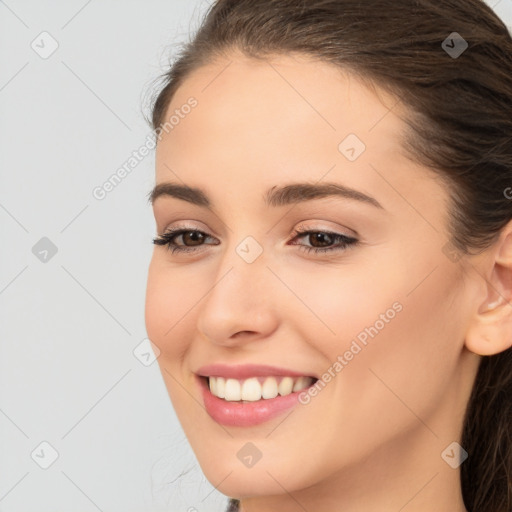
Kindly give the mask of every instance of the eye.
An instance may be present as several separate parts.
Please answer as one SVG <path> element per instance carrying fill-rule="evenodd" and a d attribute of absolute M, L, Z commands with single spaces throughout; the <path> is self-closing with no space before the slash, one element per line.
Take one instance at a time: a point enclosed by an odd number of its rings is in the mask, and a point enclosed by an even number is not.
<path fill-rule="evenodd" d="M 193 252 L 198 249 L 195 247 L 200 247 L 207 238 L 214 238 L 201 231 L 191 228 L 175 228 L 167 231 L 163 234 L 153 239 L 153 244 L 166 246 L 172 253 L 179 252 Z M 177 244 L 175 240 L 179 239 L 180 237 L 185 244 L 186 245 Z M 219 245 L 216 243 L 212 245 Z"/>
<path fill-rule="evenodd" d="M 320 253 L 341 251 L 357 244 L 358 240 L 354 237 L 350 237 L 344 234 L 327 231 L 307 230 L 302 230 L 299 228 L 294 231 L 294 239 L 305 237 L 311 242 L 310 246 L 306 245 L 294 244 L 291 245 L 300 245 L 301 250 L 308 252 Z M 332 244 L 337 244 L 333 246 Z"/>

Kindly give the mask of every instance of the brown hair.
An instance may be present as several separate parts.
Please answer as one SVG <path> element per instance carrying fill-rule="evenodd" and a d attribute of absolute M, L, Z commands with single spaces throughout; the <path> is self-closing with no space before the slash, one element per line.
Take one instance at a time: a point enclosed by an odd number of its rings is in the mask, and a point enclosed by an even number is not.
<path fill-rule="evenodd" d="M 482 0 L 308 0 L 218 0 L 210 8 L 194 38 L 184 46 L 167 74 L 152 109 L 152 125 L 155 130 L 160 126 L 175 92 L 192 72 L 219 57 L 228 57 L 234 49 L 258 60 L 273 55 L 296 53 L 309 56 L 354 72 L 369 83 L 388 90 L 406 106 L 408 131 L 403 146 L 412 159 L 432 169 L 447 182 L 452 200 L 450 211 L 451 243 L 456 250 L 466 254 L 490 247 L 512 216 L 512 202 L 505 192 L 512 184 L 512 39 L 507 27 Z M 511 512 L 512 505 L 512 348 L 499 354 L 482 358 L 465 415 L 461 443 L 470 456 L 461 466 L 462 492 L 466 508 L 471 512 Z M 453 32 L 457 32 L 469 46 L 461 55 L 450 54 L 449 49 L 455 46 Z"/>

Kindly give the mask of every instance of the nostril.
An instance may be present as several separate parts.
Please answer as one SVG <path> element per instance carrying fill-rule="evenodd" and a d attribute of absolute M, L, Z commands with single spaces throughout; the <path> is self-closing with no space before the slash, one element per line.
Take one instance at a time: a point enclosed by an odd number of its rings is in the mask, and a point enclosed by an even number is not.
<path fill-rule="evenodd" d="M 237 338 L 241 336 L 243 336 L 249 334 L 249 335 L 256 334 L 256 332 L 254 331 L 240 331 L 231 336 L 233 337 L 231 338 Z"/>

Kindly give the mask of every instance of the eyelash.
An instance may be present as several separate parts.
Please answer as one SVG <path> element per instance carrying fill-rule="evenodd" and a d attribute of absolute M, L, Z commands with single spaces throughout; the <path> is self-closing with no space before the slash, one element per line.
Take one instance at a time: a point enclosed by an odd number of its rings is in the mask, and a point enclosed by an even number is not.
<path fill-rule="evenodd" d="M 322 248 L 318 248 L 301 245 L 299 245 L 300 249 L 307 252 L 322 253 L 341 251 L 358 244 L 358 240 L 352 237 L 328 231 L 312 230 L 304 230 L 296 229 L 293 233 L 294 239 L 304 236 L 319 233 L 333 237 L 334 241 L 339 241 L 338 245 L 334 247 Z M 186 253 L 195 252 L 199 246 L 191 247 L 178 245 L 174 242 L 174 238 L 186 233 L 194 232 L 202 234 L 209 237 L 206 233 L 192 228 L 175 228 L 167 231 L 163 234 L 153 239 L 153 243 L 157 245 L 167 246 L 167 249 L 173 253 L 177 252 Z"/>

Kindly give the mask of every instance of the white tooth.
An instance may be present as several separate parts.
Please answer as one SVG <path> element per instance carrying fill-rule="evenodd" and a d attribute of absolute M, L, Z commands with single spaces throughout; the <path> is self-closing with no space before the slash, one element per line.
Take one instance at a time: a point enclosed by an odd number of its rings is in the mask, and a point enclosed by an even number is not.
<path fill-rule="evenodd" d="M 309 377 L 299 377 L 295 383 L 293 387 L 293 392 L 301 391 L 302 390 L 308 387 L 312 384 L 312 379 Z"/>
<path fill-rule="evenodd" d="M 305 377 L 293 378 L 288 376 L 282 377 L 278 385 L 276 377 L 270 376 L 264 379 L 263 385 L 260 384 L 260 379 L 255 377 L 244 380 L 241 382 L 237 379 L 228 379 L 221 377 L 209 377 L 209 389 L 213 395 L 228 401 L 245 401 L 249 402 L 275 398 L 279 395 L 282 396 L 308 388 L 315 381 L 310 377 Z"/>
<path fill-rule="evenodd" d="M 262 388 L 261 395 L 264 399 L 268 399 L 275 398 L 278 394 L 278 388 L 276 379 L 273 377 L 267 377 L 264 382 Z"/>
<path fill-rule="evenodd" d="M 281 381 L 278 387 L 278 391 L 281 396 L 289 395 L 292 391 L 294 382 L 292 378 L 288 376 L 285 376 Z"/>
<path fill-rule="evenodd" d="M 257 378 L 249 378 L 243 382 L 241 389 L 241 399 L 248 401 L 256 401 L 261 399 L 261 393 L 262 389 L 260 384 Z"/>
<path fill-rule="evenodd" d="M 225 396 L 225 379 L 222 377 L 217 377 L 215 378 L 216 382 L 216 392 L 217 392 L 216 396 L 220 398 L 224 398 Z"/>
<path fill-rule="evenodd" d="M 230 401 L 241 401 L 241 387 L 239 381 L 236 379 L 230 379 L 232 378 L 226 380 L 225 387 L 225 400 Z"/>
<path fill-rule="evenodd" d="M 209 377 L 209 388 L 211 392 L 213 395 L 217 396 L 217 382 L 216 378 L 212 377 Z"/>

